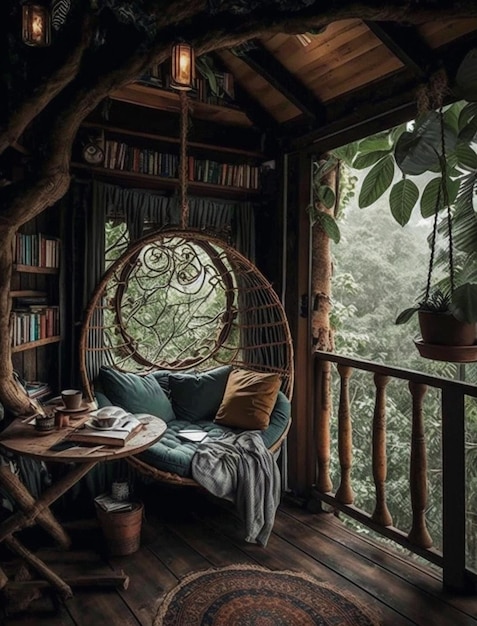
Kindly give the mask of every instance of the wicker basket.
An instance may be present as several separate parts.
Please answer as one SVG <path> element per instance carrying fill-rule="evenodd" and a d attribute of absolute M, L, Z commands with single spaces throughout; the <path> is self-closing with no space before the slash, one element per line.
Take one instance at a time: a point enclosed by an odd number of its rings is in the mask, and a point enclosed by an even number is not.
<path fill-rule="evenodd" d="M 115 556 L 120 556 L 132 554 L 139 549 L 143 514 L 143 503 L 134 503 L 132 510 L 128 511 L 121 511 L 107 512 L 96 504 L 96 511 L 107 545 L 109 554 Z"/>

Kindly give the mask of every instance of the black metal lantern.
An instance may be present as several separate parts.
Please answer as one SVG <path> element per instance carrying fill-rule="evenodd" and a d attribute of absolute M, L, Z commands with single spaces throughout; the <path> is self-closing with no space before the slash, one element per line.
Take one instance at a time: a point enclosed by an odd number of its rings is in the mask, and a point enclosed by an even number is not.
<path fill-rule="evenodd" d="M 25 3 L 22 8 L 22 39 L 25 44 L 30 46 L 41 47 L 49 46 L 51 42 L 51 22 L 49 10 L 40 4 L 32 3 Z"/>
<path fill-rule="evenodd" d="M 189 44 L 182 42 L 176 44 L 172 47 L 171 72 L 171 87 L 178 90 L 188 91 L 194 88 L 195 74 L 195 54 L 193 48 Z"/>

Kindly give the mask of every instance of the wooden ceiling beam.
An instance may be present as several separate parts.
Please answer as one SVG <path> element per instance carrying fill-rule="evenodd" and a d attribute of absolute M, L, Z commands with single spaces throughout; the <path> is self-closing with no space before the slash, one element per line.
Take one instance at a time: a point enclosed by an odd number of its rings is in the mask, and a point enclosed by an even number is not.
<path fill-rule="evenodd" d="M 323 105 L 310 90 L 281 64 L 260 42 L 254 41 L 253 46 L 247 46 L 242 49 L 238 55 L 240 59 L 244 62 L 278 91 L 290 102 L 294 104 L 310 121 L 319 122 L 323 119 L 325 110 Z"/>
<path fill-rule="evenodd" d="M 422 77 L 426 76 L 433 69 L 438 65 L 438 60 L 433 51 L 422 38 L 415 27 L 399 25 L 393 22 L 385 22 L 363 21 L 366 25 L 397 58 L 417 76 Z"/>
<path fill-rule="evenodd" d="M 356 90 L 344 97 L 328 102 L 326 108 L 326 122 L 313 130 L 300 135 L 296 133 L 290 135 L 288 144 L 292 150 L 326 151 L 383 130 L 415 117 L 417 110 L 416 96 L 417 90 L 423 83 L 423 77 L 417 75 L 406 66 L 392 77 L 385 78 L 363 88 Z M 434 58 L 435 68 L 443 66 L 449 77 L 449 84 L 452 89 L 453 78 L 461 61 L 469 51 L 477 46 L 477 36 L 475 32 L 464 37 L 460 41 L 447 44 L 437 50 Z M 449 104 L 458 99 L 458 94 L 450 91 L 444 102 Z"/>

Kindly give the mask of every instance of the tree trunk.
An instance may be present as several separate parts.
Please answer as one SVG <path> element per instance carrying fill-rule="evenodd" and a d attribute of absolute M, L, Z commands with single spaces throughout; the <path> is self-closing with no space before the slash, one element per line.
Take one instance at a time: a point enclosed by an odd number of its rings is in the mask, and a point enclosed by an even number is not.
<path fill-rule="evenodd" d="M 329 237 L 316 222 L 312 229 L 312 248 L 311 307 L 312 313 L 311 326 L 313 349 L 317 350 L 332 351 L 334 347 L 333 331 L 330 326 L 332 265 L 331 256 L 331 246 Z M 338 167 L 326 173 L 319 183 L 333 188 L 337 199 L 338 177 Z M 314 200 L 314 208 L 333 216 L 335 207 L 329 208 Z"/>
<path fill-rule="evenodd" d="M 0 400 L 11 411 L 16 414 L 23 414 L 30 411 L 30 401 L 17 384 L 13 376 L 13 368 L 10 353 L 10 346 L 11 340 L 10 325 L 11 300 L 9 295 L 13 258 L 13 243 L 16 230 L 10 226 L 2 226 L 0 230 L 0 239 L 3 243 L 0 247 L 0 373 Z"/>

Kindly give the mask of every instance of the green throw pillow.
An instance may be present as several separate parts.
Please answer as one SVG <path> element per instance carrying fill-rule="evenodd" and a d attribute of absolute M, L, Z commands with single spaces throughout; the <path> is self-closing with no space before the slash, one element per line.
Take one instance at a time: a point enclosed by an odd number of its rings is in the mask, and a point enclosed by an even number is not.
<path fill-rule="evenodd" d="M 130 413 L 145 413 L 157 416 L 167 422 L 174 420 L 175 416 L 170 401 L 153 374 L 142 376 L 132 373 L 124 373 L 110 368 L 100 367 L 99 382 L 104 393 L 113 405 L 121 407 Z"/>
<path fill-rule="evenodd" d="M 176 418 L 189 421 L 213 420 L 222 400 L 230 371 L 232 366 L 222 366 L 206 372 L 192 374 L 188 373 L 170 373 L 169 382 L 171 392 L 172 407 Z"/>

